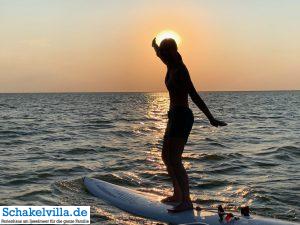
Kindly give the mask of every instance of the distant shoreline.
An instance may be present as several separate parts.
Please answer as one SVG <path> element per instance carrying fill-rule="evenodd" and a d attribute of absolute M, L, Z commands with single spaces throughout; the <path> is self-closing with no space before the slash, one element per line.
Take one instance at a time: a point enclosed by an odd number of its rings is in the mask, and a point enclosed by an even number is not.
<path fill-rule="evenodd" d="M 151 93 L 155 94 L 156 93 L 167 93 L 167 91 L 106 91 L 88 92 L 90 91 L 84 92 L 78 92 L 74 91 L 76 92 L 0 92 L 0 94 L 132 94 L 147 93 L 151 94 Z M 300 91 L 300 89 L 296 89 L 292 90 L 236 90 L 232 91 L 228 90 L 220 91 L 198 91 L 196 92 L 205 93 L 219 93 L 223 92 L 230 93 L 236 93 L 241 92 L 239 93 L 248 92 L 295 92 Z"/>

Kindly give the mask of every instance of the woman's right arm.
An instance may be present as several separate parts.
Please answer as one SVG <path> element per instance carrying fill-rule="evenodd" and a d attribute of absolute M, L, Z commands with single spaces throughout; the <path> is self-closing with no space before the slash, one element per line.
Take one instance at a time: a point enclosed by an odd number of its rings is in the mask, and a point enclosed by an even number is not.
<path fill-rule="evenodd" d="M 155 51 L 157 56 L 160 58 L 159 51 L 159 47 L 156 42 L 156 38 L 155 37 L 152 41 L 152 47 L 153 47 Z"/>

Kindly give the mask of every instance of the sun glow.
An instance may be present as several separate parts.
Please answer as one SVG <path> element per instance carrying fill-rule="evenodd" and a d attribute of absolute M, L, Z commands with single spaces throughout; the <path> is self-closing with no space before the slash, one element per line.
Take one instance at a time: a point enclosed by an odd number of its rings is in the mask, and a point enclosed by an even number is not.
<path fill-rule="evenodd" d="M 156 41 L 159 46 L 163 39 L 171 38 L 174 39 L 178 46 L 181 42 L 181 37 L 175 32 L 171 30 L 165 30 L 163 31 L 158 34 L 157 33 L 156 40 Z"/>

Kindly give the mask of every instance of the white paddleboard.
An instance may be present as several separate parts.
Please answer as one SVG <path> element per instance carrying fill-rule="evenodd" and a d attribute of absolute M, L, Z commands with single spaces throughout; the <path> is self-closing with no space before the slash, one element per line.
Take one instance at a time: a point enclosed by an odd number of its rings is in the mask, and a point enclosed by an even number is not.
<path fill-rule="evenodd" d="M 178 213 L 170 213 L 166 210 L 172 206 L 160 202 L 161 197 L 154 195 L 133 190 L 106 182 L 101 180 L 85 177 L 83 179 L 84 184 L 91 194 L 101 199 L 107 203 L 134 215 L 153 220 L 167 223 L 176 224 L 220 225 L 221 224 L 248 225 L 295 225 L 300 223 L 296 223 L 263 217 L 254 215 L 249 217 L 241 216 L 235 213 L 236 218 L 233 218 L 229 221 L 224 220 L 220 221 L 217 211 L 209 210 L 191 210 Z"/>

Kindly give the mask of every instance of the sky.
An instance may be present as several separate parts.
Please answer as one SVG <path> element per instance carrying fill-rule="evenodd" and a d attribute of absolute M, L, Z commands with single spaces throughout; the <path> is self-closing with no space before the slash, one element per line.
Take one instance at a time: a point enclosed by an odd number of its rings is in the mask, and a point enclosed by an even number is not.
<path fill-rule="evenodd" d="M 175 30 L 182 38 L 179 50 L 188 69 L 197 91 L 296 90 L 300 90 L 300 0 L 294 0 L 178 0 L 38 0 L 0 0 L 0 93 L 11 92 L 128 92 L 161 92 L 166 91 L 164 84 L 166 67 L 155 55 L 151 46 L 152 39 L 160 32 L 167 29 Z"/>

